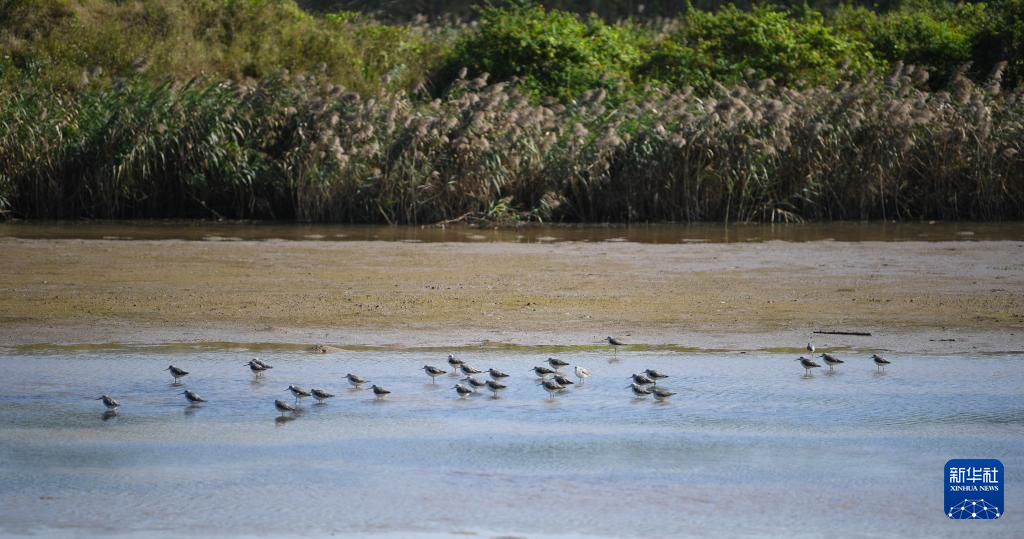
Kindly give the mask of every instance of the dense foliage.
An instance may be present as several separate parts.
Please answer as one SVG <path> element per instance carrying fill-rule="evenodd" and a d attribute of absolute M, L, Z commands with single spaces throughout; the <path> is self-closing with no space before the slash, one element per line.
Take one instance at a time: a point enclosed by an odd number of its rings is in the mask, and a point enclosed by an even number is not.
<path fill-rule="evenodd" d="M 8 87 L 0 93 L 0 146 L 5 197 L 19 215 L 34 218 L 224 217 L 403 223 L 432 222 L 464 216 L 596 221 L 783 220 L 806 218 L 1024 218 L 1024 94 L 1002 91 L 997 77 L 982 87 L 958 76 L 946 91 L 932 92 L 921 88 L 926 72 L 901 65 L 888 77 L 830 88 L 784 89 L 768 81 L 717 90 L 708 96 L 656 90 L 609 109 L 605 90 L 589 91 L 571 104 L 535 104 L 508 84 L 487 85 L 482 79 L 458 80 L 443 99 L 423 100 L 404 92 L 381 92 L 366 98 L 312 76 L 267 77 L 253 85 L 197 81 L 180 86 L 136 80 L 110 88 L 92 88 L 69 97 Z"/>
<path fill-rule="evenodd" d="M 910 3 L 884 13 L 848 6 L 823 13 L 809 8 L 692 9 L 675 18 L 613 22 L 525 5 L 482 9 L 473 21 L 385 23 L 350 11 L 313 15 L 287 0 L 0 0 L 0 215 L 33 218 L 207 217 L 421 223 L 466 217 L 582 221 L 993 218 L 1024 218 L 1023 0 L 997 0 L 990 4 Z"/>

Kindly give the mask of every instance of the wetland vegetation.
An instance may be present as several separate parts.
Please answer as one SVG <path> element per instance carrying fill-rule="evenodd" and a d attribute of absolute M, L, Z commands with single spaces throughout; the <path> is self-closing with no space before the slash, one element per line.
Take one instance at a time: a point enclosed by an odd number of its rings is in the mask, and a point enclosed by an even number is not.
<path fill-rule="evenodd" d="M 132 218 L 272 219 L 356 223 L 516 222 L 779 221 L 846 219 L 1019 219 L 1024 217 L 1024 75 L 1022 2 L 1014 0 L 987 3 L 913 2 L 879 10 L 861 8 L 722 7 L 609 19 L 523 4 L 478 9 L 468 18 L 383 19 L 331 7 L 335 4 L 261 0 L 201 2 L 18 0 L 0 3 L 0 216 L 31 219 Z"/>

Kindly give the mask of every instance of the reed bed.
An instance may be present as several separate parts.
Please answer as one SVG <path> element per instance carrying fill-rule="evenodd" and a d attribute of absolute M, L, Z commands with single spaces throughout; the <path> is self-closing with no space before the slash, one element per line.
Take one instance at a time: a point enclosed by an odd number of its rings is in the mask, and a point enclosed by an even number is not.
<path fill-rule="evenodd" d="M 486 77 L 460 78 L 438 99 L 422 91 L 381 90 L 366 97 L 326 81 L 322 74 L 282 74 L 246 84 L 195 79 L 185 84 L 156 84 L 139 79 L 68 94 L 13 87 L 0 87 L 0 211 L 10 217 L 38 219 L 119 218 L 214 218 L 417 224 L 464 220 L 495 222 L 786 221 L 829 219 L 1019 219 L 1024 217 L 1024 93 L 1003 91 L 1000 67 L 981 85 L 958 75 L 943 90 L 929 90 L 925 70 L 897 64 L 889 75 L 825 88 L 791 89 L 763 80 L 717 88 L 709 95 L 652 88 L 628 98 L 611 100 L 604 90 L 592 91 L 571 102 L 532 101 L 511 82 L 489 84 Z"/>

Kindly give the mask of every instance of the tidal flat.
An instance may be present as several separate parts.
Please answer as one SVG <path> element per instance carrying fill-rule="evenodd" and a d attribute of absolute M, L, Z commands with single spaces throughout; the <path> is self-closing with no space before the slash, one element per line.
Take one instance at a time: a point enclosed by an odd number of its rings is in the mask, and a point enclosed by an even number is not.
<path fill-rule="evenodd" d="M 0 342 L 10 345 L 212 342 L 329 344 L 344 347 L 368 345 L 407 347 L 587 345 L 613 333 L 633 344 L 712 350 L 797 350 L 818 331 L 871 332 L 871 337 L 824 335 L 831 346 L 933 353 L 971 353 L 1024 351 L 1024 225 L 906 225 L 862 224 L 709 227 L 703 226 L 528 228 L 523 231 L 326 226 L 138 225 L 0 225 L 0 226 Z"/>

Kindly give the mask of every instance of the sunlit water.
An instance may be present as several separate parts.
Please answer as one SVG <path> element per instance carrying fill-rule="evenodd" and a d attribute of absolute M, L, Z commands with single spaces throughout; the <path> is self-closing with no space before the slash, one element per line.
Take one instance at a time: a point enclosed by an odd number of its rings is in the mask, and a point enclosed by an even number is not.
<path fill-rule="evenodd" d="M 433 385 L 419 368 L 426 363 L 447 367 L 443 354 L 378 351 L 345 351 L 324 355 L 285 351 L 263 356 L 276 367 L 258 382 L 243 364 L 252 354 L 242 350 L 159 353 L 121 349 L 0 355 L 0 534 L 102 535 L 114 532 L 140 536 L 390 535 L 501 534 L 587 536 L 960 536 L 976 532 L 991 536 L 1019 536 L 1024 462 L 1024 379 L 1020 357 L 898 357 L 884 375 L 864 356 L 852 356 L 834 376 L 818 371 L 808 378 L 789 355 L 641 353 L 580 352 L 561 356 L 594 371 L 587 383 L 549 400 L 529 370 L 545 357 L 527 353 L 490 351 L 465 355 L 478 368 L 495 367 L 512 374 L 505 395 L 457 400 L 450 375 Z M 994 522 L 950 521 L 943 514 L 943 464 L 951 458 L 999 458 L 1006 467 L 1006 515 Z M 673 376 L 659 384 L 679 392 L 668 404 L 635 399 L 625 387 L 630 372 L 658 368 Z M 325 406 L 304 401 L 301 413 L 282 418 L 272 405 L 290 383 L 324 388 L 338 395 Z M 350 390 L 343 376 L 356 372 L 394 391 L 386 401 L 375 401 L 369 391 Z M 97 397 L 106 392 L 123 404 L 117 416 L 105 418 Z M 171 363 L 191 371 L 181 387 L 172 386 L 165 368 Z M 191 408 L 179 393 L 188 387 L 211 402 Z"/>

